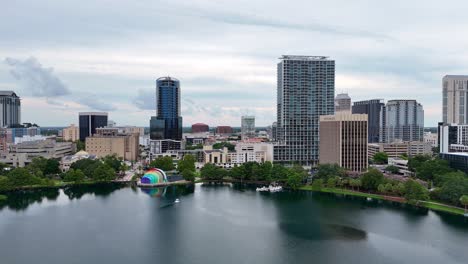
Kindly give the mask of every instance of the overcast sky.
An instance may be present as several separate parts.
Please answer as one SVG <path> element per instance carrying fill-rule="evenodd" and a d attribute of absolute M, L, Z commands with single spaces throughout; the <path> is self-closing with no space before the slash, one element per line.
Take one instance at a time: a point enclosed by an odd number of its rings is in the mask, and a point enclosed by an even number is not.
<path fill-rule="evenodd" d="M 22 99 L 22 122 L 35 122 L 43 126 L 76 124 L 78 111 L 109 111 L 111 119 L 122 125 L 148 125 L 150 116 L 154 114 L 155 78 L 168 75 L 179 78 L 182 89 L 182 111 L 185 127 L 199 121 L 213 125 L 240 125 L 241 114 L 254 114 L 258 125 L 268 125 L 276 119 L 276 65 L 281 54 L 310 55 L 324 55 L 336 60 L 336 92 L 348 92 L 353 101 L 376 98 L 391 99 L 416 99 L 424 105 L 426 126 L 435 126 L 441 118 L 441 78 L 446 74 L 468 74 L 468 15 L 468 1 L 410 1 L 324 0 L 285 1 L 259 0 L 117 1 L 14 0 L 2 2 L 0 10 L 0 90 L 14 90 Z"/>

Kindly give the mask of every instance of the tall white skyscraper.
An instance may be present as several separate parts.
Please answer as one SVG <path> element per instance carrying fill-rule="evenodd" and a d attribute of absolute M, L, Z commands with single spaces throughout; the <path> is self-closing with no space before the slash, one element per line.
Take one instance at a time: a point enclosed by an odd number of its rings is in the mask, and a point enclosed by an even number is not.
<path fill-rule="evenodd" d="M 274 160 L 283 163 L 298 163 L 309 166 L 319 163 L 319 117 L 322 115 L 332 115 L 335 111 L 334 99 L 335 91 L 335 61 L 323 56 L 295 56 L 283 55 L 277 67 L 277 144 L 274 151 Z"/>
<path fill-rule="evenodd" d="M 443 90 L 443 123 L 468 124 L 468 75 L 445 75 L 442 80 Z"/>

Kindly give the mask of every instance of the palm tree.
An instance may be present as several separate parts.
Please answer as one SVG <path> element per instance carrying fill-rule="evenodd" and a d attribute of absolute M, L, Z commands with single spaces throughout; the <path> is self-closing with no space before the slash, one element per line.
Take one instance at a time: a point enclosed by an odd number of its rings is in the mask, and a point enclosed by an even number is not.
<path fill-rule="evenodd" d="M 468 195 L 463 195 L 462 197 L 461 195 L 460 202 L 464 205 L 465 209 L 465 213 L 467 212 L 468 200 Z"/>

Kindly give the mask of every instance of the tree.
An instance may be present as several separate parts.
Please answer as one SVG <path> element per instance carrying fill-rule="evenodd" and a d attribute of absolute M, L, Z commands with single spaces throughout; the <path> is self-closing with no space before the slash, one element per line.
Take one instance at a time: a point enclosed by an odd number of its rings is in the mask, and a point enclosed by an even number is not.
<path fill-rule="evenodd" d="M 379 164 L 384 164 L 388 163 L 388 157 L 387 153 L 383 152 L 379 152 L 375 154 L 373 158 L 374 163 Z"/>
<path fill-rule="evenodd" d="M 116 154 L 112 154 L 114 155 L 108 155 L 102 158 L 102 161 L 109 166 L 115 170 L 113 171 L 119 172 L 121 168 L 122 164 L 122 160 L 118 158 Z"/>
<path fill-rule="evenodd" d="M 328 177 L 327 183 L 327 187 L 330 188 L 335 188 L 337 183 L 335 177 L 330 177 L 329 179 Z"/>
<path fill-rule="evenodd" d="M 200 171 L 202 179 L 213 180 L 222 180 L 225 175 L 225 170 L 220 168 L 213 164 L 209 163 L 206 163 Z"/>
<path fill-rule="evenodd" d="M 232 144 L 228 142 L 219 142 L 221 143 L 216 143 L 212 145 L 213 149 L 224 149 L 222 148 L 227 147 L 229 151 L 234 151 L 235 149 L 235 145 Z"/>
<path fill-rule="evenodd" d="M 187 169 L 186 169 L 182 171 L 182 175 L 184 179 L 184 180 L 193 182 L 195 179 L 195 172 L 191 170 Z"/>
<path fill-rule="evenodd" d="M 467 212 L 468 200 L 468 195 L 462 195 L 459 200 L 462 205 L 464 205 L 465 210 L 465 214 Z"/>
<path fill-rule="evenodd" d="M 47 166 L 47 159 L 41 156 L 37 156 L 39 157 L 34 157 L 31 162 L 26 167 L 29 171 L 31 173 L 35 175 L 41 176 L 39 173 L 43 174 L 41 175 L 43 176 Z"/>
<path fill-rule="evenodd" d="M 58 160 L 54 159 L 47 159 L 45 168 L 43 172 L 44 176 L 45 175 L 57 174 L 61 172 L 60 169 L 60 164 Z"/>
<path fill-rule="evenodd" d="M 289 187 L 295 190 L 299 188 L 302 182 L 302 176 L 297 172 L 293 172 L 288 175 L 287 183 Z"/>
<path fill-rule="evenodd" d="M 238 179 L 242 180 L 245 176 L 244 166 L 242 165 L 238 165 L 240 166 L 236 166 L 231 169 L 229 174 L 232 178 L 237 179 Z"/>
<path fill-rule="evenodd" d="M 317 179 L 313 181 L 312 184 L 312 188 L 316 190 L 321 190 L 322 187 L 324 183 L 323 179 Z"/>
<path fill-rule="evenodd" d="M 82 159 L 73 163 L 70 167 L 72 169 L 76 170 L 80 170 L 84 173 L 87 178 L 93 178 L 93 174 L 94 172 L 101 163 L 102 162 L 98 160 L 86 159 Z"/>
<path fill-rule="evenodd" d="M 5 175 L 7 171 L 8 170 L 4 170 L 9 167 L 7 164 L 0 162 L 0 175 Z"/>
<path fill-rule="evenodd" d="M 344 177 L 345 175 L 345 170 L 337 164 L 320 164 L 318 167 L 317 172 L 315 175 L 315 177 L 320 178 L 326 180 L 328 180 L 328 178 L 337 176 L 340 177 Z"/>
<path fill-rule="evenodd" d="M 399 168 L 393 165 L 390 165 L 386 167 L 385 170 L 386 171 L 393 174 L 398 174 L 399 172 Z"/>
<path fill-rule="evenodd" d="M 409 159 L 408 162 L 408 167 L 411 171 L 415 172 L 416 170 L 420 165 L 426 161 L 430 160 L 432 158 L 428 155 L 417 155 Z"/>
<path fill-rule="evenodd" d="M 107 164 L 103 163 L 100 163 L 94 171 L 92 175 L 92 179 L 98 181 L 110 181 L 115 179 L 116 178 L 116 174 L 113 168 Z"/>
<path fill-rule="evenodd" d="M 256 170 L 254 172 L 257 177 L 258 180 L 269 181 L 273 180 L 272 179 L 272 171 L 273 165 L 270 161 L 266 161 L 266 162 L 259 164 L 256 166 Z"/>
<path fill-rule="evenodd" d="M 149 165 L 149 166 L 154 168 L 158 168 L 165 171 L 170 171 L 175 169 L 172 158 L 169 156 L 163 156 L 165 157 L 160 157 L 152 161 Z"/>
<path fill-rule="evenodd" d="M 454 171 L 448 166 L 448 161 L 437 158 L 434 159 L 425 161 L 419 164 L 417 168 L 415 169 L 416 171 L 416 177 L 420 179 L 427 180 L 432 180 L 436 178 L 436 176 L 445 174 Z"/>
<path fill-rule="evenodd" d="M 383 183 L 384 181 L 384 177 L 382 173 L 378 170 L 374 168 L 372 168 L 367 171 L 369 172 L 364 173 L 362 177 L 361 176 L 362 187 L 368 190 L 377 190 L 379 184 Z"/>
<path fill-rule="evenodd" d="M 4 176 L 0 176 L 0 192 L 10 190 L 12 187 L 11 183 L 8 178 L 9 177 Z"/>
<path fill-rule="evenodd" d="M 64 180 L 66 182 L 73 182 L 78 183 L 83 182 L 85 178 L 85 174 L 80 170 L 79 169 L 77 170 L 71 169 L 65 173 Z"/>
<path fill-rule="evenodd" d="M 404 184 L 404 196 L 407 201 L 411 204 L 414 204 L 422 200 L 428 200 L 429 198 L 429 194 L 427 189 L 416 181 L 412 179 L 408 179 Z"/>
<path fill-rule="evenodd" d="M 183 157 L 183 159 L 179 160 L 178 163 L 178 171 L 181 172 L 188 170 L 194 172 L 195 172 L 196 168 L 195 163 L 196 161 L 194 156 L 189 154 Z"/>
<path fill-rule="evenodd" d="M 75 142 L 77 150 L 77 151 L 81 151 L 83 150 L 84 152 L 85 148 L 85 143 L 79 140 L 76 140 Z"/>
<path fill-rule="evenodd" d="M 288 169 L 281 165 L 277 164 L 273 164 L 272 170 L 271 172 L 271 176 L 273 180 L 277 180 L 286 179 L 288 175 Z"/>
<path fill-rule="evenodd" d="M 454 205 L 458 203 L 461 196 L 468 193 L 468 179 L 464 173 L 460 172 L 453 172 L 444 175 L 443 177 L 440 177 L 439 182 L 441 182 L 441 187 L 439 191 L 439 197 L 441 200 L 449 202 Z"/>
<path fill-rule="evenodd" d="M 15 168 L 8 173 L 8 177 L 9 185 L 13 187 L 17 187 L 34 185 L 41 184 L 41 180 L 37 177 L 31 174 L 27 169 L 23 168 Z"/>

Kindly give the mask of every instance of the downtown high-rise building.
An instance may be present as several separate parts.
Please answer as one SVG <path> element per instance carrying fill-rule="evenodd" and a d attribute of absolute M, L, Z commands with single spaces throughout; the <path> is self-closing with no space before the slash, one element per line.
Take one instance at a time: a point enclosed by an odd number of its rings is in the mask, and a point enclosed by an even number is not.
<path fill-rule="evenodd" d="M 12 91 L 0 91 L 0 127 L 9 127 L 13 125 L 17 125 L 21 124 L 21 102 L 20 97 L 18 97 L 16 93 Z"/>
<path fill-rule="evenodd" d="M 79 139 L 84 142 L 86 138 L 92 136 L 96 133 L 96 129 L 106 127 L 108 123 L 108 113 L 106 112 L 80 112 L 79 115 Z"/>
<path fill-rule="evenodd" d="M 371 99 L 373 100 L 358 101 L 353 103 L 352 110 L 352 114 L 368 114 L 368 143 L 378 143 L 380 136 L 380 114 L 383 106 L 385 105 L 382 99 Z"/>
<path fill-rule="evenodd" d="M 445 75 L 442 80 L 443 96 L 443 123 L 450 124 L 468 124 L 468 75 Z"/>
<path fill-rule="evenodd" d="M 335 98 L 335 112 L 339 112 L 343 111 L 346 112 L 350 112 L 351 110 L 351 97 L 346 93 L 340 93 L 342 94 L 337 94 Z"/>
<path fill-rule="evenodd" d="M 335 61 L 323 56 L 295 56 L 283 55 L 277 66 L 277 143 L 274 153 L 274 160 L 283 163 L 298 163 L 309 166 L 317 164 L 319 160 L 319 117 L 322 115 L 330 115 L 334 114 L 335 75 Z"/>
<path fill-rule="evenodd" d="M 255 117 L 253 116 L 242 116 L 241 119 L 241 139 L 244 140 L 251 138 L 253 138 L 256 136 L 255 123 Z"/>
<path fill-rule="evenodd" d="M 156 116 L 151 117 L 150 124 L 150 138 L 153 140 L 163 140 L 167 139 L 180 141 L 182 138 L 182 128 L 181 105 L 181 93 L 179 80 L 171 77 L 163 77 L 156 80 Z"/>
<path fill-rule="evenodd" d="M 389 100 L 386 105 L 382 107 L 380 119 L 380 142 L 387 143 L 400 142 L 423 141 L 424 125 L 424 113 L 423 106 L 415 100 Z"/>

